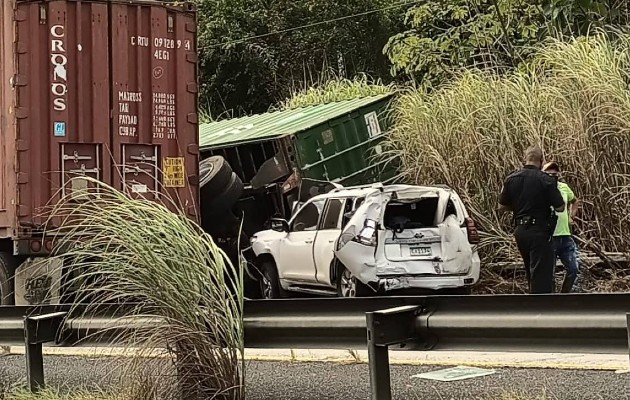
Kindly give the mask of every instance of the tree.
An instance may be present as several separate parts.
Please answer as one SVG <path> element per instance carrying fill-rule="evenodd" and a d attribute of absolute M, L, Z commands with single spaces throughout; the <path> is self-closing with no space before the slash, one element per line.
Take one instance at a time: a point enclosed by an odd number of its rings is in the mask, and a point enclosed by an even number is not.
<path fill-rule="evenodd" d="M 405 22 L 409 29 L 392 37 L 384 49 L 392 65 L 392 73 L 409 75 L 430 84 L 438 84 L 450 79 L 453 72 L 464 68 L 475 67 L 503 72 L 514 68 L 533 54 L 533 47 L 548 36 L 578 36 L 587 34 L 593 28 L 607 26 L 621 26 L 627 24 L 630 7 L 626 0 L 430 0 L 409 10 L 406 15 Z"/>
<path fill-rule="evenodd" d="M 404 73 L 436 82 L 446 80 L 455 69 L 474 66 L 482 68 L 508 68 L 526 56 L 529 47 L 539 40 L 543 24 L 542 9 L 537 1 L 521 0 L 431 0 L 408 11 L 405 20 L 410 29 L 392 37 L 384 49 L 392 64 L 392 74 Z"/>
<path fill-rule="evenodd" d="M 199 41 L 202 108 L 209 108 L 214 118 L 225 112 L 235 115 L 266 111 L 273 104 L 285 99 L 292 91 L 317 82 L 331 70 L 335 76 L 352 77 L 360 72 L 377 78 L 390 79 L 388 58 L 381 51 L 390 36 L 402 28 L 402 7 L 390 7 L 396 4 L 395 0 L 275 0 L 197 0 L 199 16 Z"/>
<path fill-rule="evenodd" d="M 587 34 L 596 28 L 615 27 L 626 25 L 630 19 L 630 6 L 627 0 L 546 0 L 544 7 L 544 11 L 546 19 L 553 22 L 554 27 L 556 31 L 564 35 L 577 36 L 582 36 Z"/>

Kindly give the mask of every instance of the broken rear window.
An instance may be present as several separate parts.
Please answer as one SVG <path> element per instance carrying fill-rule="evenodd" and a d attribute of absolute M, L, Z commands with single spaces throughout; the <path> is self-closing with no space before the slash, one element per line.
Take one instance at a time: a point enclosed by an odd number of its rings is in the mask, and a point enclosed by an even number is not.
<path fill-rule="evenodd" d="M 384 224 L 386 229 L 400 231 L 407 229 L 417 229 L 435 226 L 436 218 L 436 214 L 438 207 L 439 197 L 431 197 L 412 202 L 402 202 L 395 200 L 390 201 L 386 207 L 384 218 Z"/>

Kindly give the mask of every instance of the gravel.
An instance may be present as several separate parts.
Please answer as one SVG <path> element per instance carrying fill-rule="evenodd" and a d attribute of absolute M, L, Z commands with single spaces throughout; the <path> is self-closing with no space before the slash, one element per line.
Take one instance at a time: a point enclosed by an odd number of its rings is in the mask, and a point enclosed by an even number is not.
<path fill-rule="evenodd" d="M 391 372 L 394 398 L 409 400 L 506 400 L 515 395 L 528 400 L 543 398 L 547 400 L 598 399 L 630 400 L 630 374 L 617 374 L 612 371 L 599 371 L 543 369 L 499 369 L 495 375 L 448 383 L 429 381 L 410 377 L 414 374 L 439 369 L 443 367 L 393 366 Z M 248 362 L 247 367 L 247 400 L 317 400 L 330 399 L 357 400 L 369 399 L 369 381 L 367 364 L 304 363 L 278 362 Z M 117 380 L 120 362 L 110 358 L 98 358 L 45 356 L 45 367 L 46 381 L 49 386 L 59 387 L 66 391 L 74 389 L 106 389 L 113 386 Z M 0 360 L 0 386 L 5 388 L 24 381 L 25 363 L 23 356 L 2 356 Z"/>

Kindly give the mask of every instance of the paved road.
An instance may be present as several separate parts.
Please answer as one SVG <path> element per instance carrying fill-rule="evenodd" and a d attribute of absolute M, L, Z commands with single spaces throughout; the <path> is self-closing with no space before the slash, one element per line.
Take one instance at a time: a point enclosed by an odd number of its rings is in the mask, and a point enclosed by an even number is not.
<path fill-rule="evenodd" d="M 530 369 L 501 369 L 494 375 L 451 383 L 427 381 L 411 378 L 412 375 L 442 367 L 393 366 L 392 373 L 395 399 L 420 400 L 513 400 L 508 395 L 522 395 L 519 399 L 534 400 L 575 400 L 605 399 L 616 400 L 630 399 L 630 374 L 617 374 L 611 371 L 581 371 Z M 249 362 L 247 373 L 247 400 L 321 400 L 325 399 L 360 400 L 369 399 L 369 382 L 366 364 L 343 365 L 326 363 Z M 87 358 L 47 356 L 45 362 L 47 381 L 50 385 L 66 388 L 82 388 L 107 387 L 116 374 L 115 360 L 101 358 Z M 2 356 L 0 360 L 0 386 L 7 387 L 24 379 L 24 356 Z"/>

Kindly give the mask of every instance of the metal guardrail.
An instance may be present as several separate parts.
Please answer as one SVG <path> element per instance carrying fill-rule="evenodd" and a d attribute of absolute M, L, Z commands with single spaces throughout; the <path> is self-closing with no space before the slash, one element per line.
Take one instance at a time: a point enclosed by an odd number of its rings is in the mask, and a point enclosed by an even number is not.
<path fill-rule="evenodd" d="M 245 302 L 245 346 L 251 348 L 291 348 L 368 349 L 373 400 L 391 400 L 388 354 L 388 348 L 412 350 L 466 350 L 599 353 L 628 353 L 630 294 L 578 294 L 571 295 L 428 296 L 422 297 L 390 297 L 347 299 L 305 299 L 250 301 Z M 0 307 L 0 344 L 26 343 L 30 386 L 34 391 L 43 386 L 43 370 L 41 366 L 41 343 L 63 339 L 62 345 L 71 345 L 104 327 L 124 311 L 119 308 L 104 308 L 92 319 L 67 319 L 62 323 L 58 313 L 67 313 L 70 306 L 45 306 L 41 307 Z M 110 337 L 89 336 L 106 344 Z M 144 320 L 141 324 L 157 324 L 160 320 Z"/>

